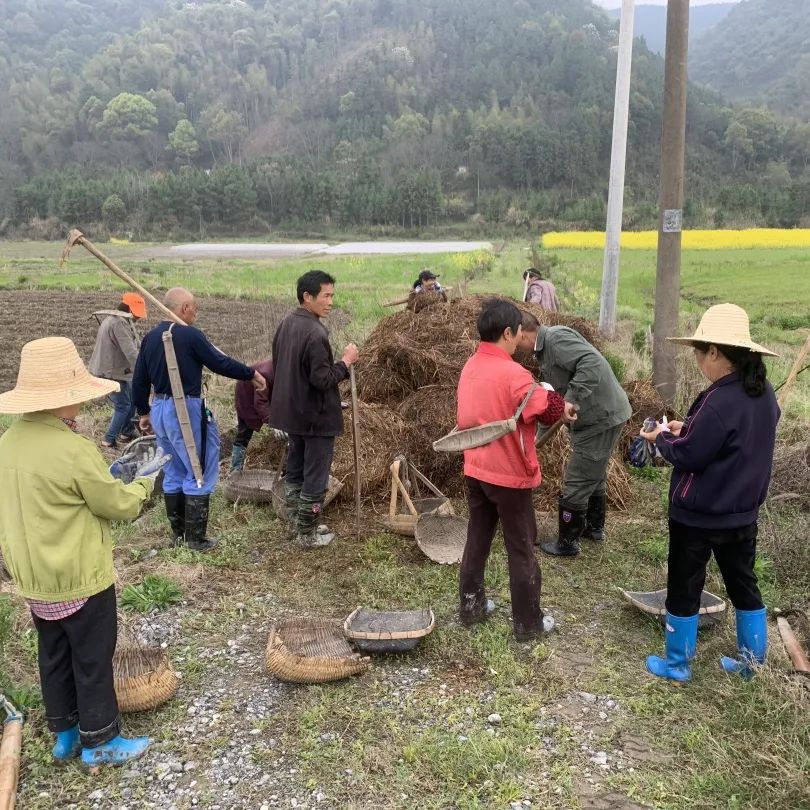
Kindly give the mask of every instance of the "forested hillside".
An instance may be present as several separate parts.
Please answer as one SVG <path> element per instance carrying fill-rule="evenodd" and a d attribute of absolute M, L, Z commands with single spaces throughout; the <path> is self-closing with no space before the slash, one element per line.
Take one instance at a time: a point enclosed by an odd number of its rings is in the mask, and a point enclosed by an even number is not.
<path fill-rule="evenodd" d="M 599 227 L 604 221 L 604 191 L 608 173 L 617 33 L 607 15 L 586 0 L 293 0 L 123 4 L 118 0 L 11 0 L 0 6 L 0 102 L 0 227 L 60 232 L 65 224 L 103 223 L 108 230 L 144 233 L 265 230 L 272 225 L 392 225 L 406 227 L 470 221 L 537 227 L 550 220 Z M 800 127 L 759 110 L 730 110 L 713 94 L 693 85 L 689 97 L 688 217 L 698 222 L 716 207 L 719 217 L 793 225 L 810 211 L 805 173 L 810 147 Z M 663 61 L 640 45 L 635 49 L 628 170 L 628 225 L 655 221 L 663 74 Z"/>
<path fill-rule="evenodd" d="M 807 0 L 744 0 L 697 44 L 691 59 L 690 73 L 693 78 L 711 85 L 730 99 L 760 103 L 777 112 L 810 120 L 810 5 Z"/>

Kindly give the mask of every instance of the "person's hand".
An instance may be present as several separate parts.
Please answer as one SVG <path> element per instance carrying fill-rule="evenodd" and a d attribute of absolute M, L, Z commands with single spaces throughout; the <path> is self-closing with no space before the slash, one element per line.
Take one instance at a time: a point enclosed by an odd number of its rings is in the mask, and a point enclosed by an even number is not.
<path fill-rule="evenodd" d="M 680 436 L 681 431 L 683 427 L 684 423 L 683 421 L 673 420 L 668 423 L 668 428 L 669 432 L 676 436 Z"/>
<path fill-rule="evenodd" d="M 566 401 L 564 407 L 563 418 L 566 423 L 572 423 L 578 419 L 577 413 L 579 406 L 573 403 L 570 403 Z"/>
<path fill-rule="evenodd" d="M 123 455 L 112 463 L 109 468 L 109 472 L 113 477 L 126 483 L 130 483 L 134 479 L 136 470 L 139 464 L 136 453 L 132 452 Z"/>
<path fill-rule="evenodd" d="M 345 348 L 343 353 L 342 360 L 347 367 L 349 367 L 357 361 L 359 357 L 359 352 L 357 346 L 353 343 L 349 343 Z"/>
<path fill-rule="evenodd" d="M 640 431 L 639 436 L 654 444 L 658 436 L 663 432 L 674 432 L 671 431 L 665 415 L 659 423 L 657 420 L 649 430 L 645 430 L 645 427 L 650 427 L 649 422 L 653 421 L 652 418 L 648 421 L 645 424 Z M 678 431 L 679 433 L 683 423 L 678 423 Z"/>
<path fill-rule="evenodd" d="M 134 478 L 145 478 L 155 480 L 165 465 L 171 460 L 172 456 L 164 452 L 162 448 L 158 447 L 155 451 L 151 449 L 145 458 L 140 461 L 134 472 Z"/>
<path fill-rule="evenodd" d="M 266 380 L 262 374 L 258 371 L 254 371 L 254 375 L 252 379 L 251 378 L 251 383 L 257 391 L 262 391 L 266 390 L 267 386 Z"/>
<path fill-rule="evenodd" d="M 139 417 L 139 426 L 140 430 L 144 433 L 151 434 L 153 431 L 150 415 L 148 414 Z"/>
<path fill-rule="evenodd" d="M 271 428 L 270 431 L 271 435 L 277 440 L 281 442 L 287 443 L 289 440 L 289 435 L 285 431 L 275 428 Z"/>

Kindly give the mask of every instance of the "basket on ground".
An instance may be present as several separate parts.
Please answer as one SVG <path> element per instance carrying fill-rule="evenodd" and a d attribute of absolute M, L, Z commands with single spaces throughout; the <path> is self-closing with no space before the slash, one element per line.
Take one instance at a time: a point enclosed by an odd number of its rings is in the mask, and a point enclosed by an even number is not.
<path fill-rule="evenodd" d="M 432 610 L 428 609 L 409 611 L 380 612 L 358 607 L 346 619 L 343 626 L 345 636 L 358 648 L 367 652 L 403 652 L 413 650 L 423 638 L 431 633 L 435 625 L 435 617 Z"/>
<path fill-rule="evenodd" d="M 644 613 L 658 617 L 663 621 L 666 613 L 666 589 L 650 592 L 631 592 L 620 588 L 623 597 L 632 605 Z M 699 626 L 702 627 L 717 623 L 724 616 L 727 606 L 725 600 L 703 589 L 701 595 L 699 613 Z"/>
<path fill-rule="evenodd" d="M 151 648 L 138 645 L 121 646 L 116 650 L 113 660 L 114 686 L 120 711 L 124 713 L 130 713 L 151 710 L 170 700 L 176 693 L 180 683 L 179 675 L 172 669 L 165 651 L 159 648 Z"/>
<path fill-rule="evenodd" d="M 282 520 L 287 520 L 286 500 L 284 482 L 284 478 L 280 477 L 274 483 L 272 490 L 272 504 L 278 518 Z M 328 505 L 334 500 L 343 488 L 344 483 L 330 474 L 328 488 L 324 500 L 321 506 L 321 511 L 325 510 Z"/>
<path fill-rule="evenodd" d="M 432 513 L 419 516 L 415 528 L 415 536 L 417 544 L 424 554 L 432 560 L 442 564 L 457 564 L 461 562 L 466 542 L 468 523 L 466 518 L 453 515 L 443 515 Z"/>
<path fill-rule="evenodd" d="M 280 680 L 293 683 L 312 684 L 337 680 L 365 672 L 369 665 L 369 659 L 353 652 L 344 635 L 340 620 L 309 618 L 295 618 L 281 621 L 272 627 L 268 636 L 265 660 L 266 670 Z"/>
<path fill-rule="evenodd" d="M 249 469 L 251 470 L 234 471 L 227 477 L 223 485 L 223 494 L 226 499 L 232 502 L 239 500 L 250 503 L 263 504 L 273 502 L 273 488 L 280 475 L 275 471 L 264 469 Z"/>

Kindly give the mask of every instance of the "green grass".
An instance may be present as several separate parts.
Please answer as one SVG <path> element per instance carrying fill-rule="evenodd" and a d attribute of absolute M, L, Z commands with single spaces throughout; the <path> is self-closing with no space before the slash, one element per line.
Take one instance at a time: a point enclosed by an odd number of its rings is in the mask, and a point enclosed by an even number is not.
<path fill-rule="evenodd" d="M 128 585 L 122 591 L 119 602 L 122 608 L 143 613 L 147 613 L 153 610 L 160 610 L 182 601 L 182 591 L 176 583 L 165 577 L 157 575 L 147 575 L 140 584 Z"/>

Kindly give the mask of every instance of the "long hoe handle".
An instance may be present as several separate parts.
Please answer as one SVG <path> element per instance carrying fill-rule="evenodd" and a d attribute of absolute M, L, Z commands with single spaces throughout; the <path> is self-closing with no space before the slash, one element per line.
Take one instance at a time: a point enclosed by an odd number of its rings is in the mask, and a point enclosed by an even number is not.
<path fill-rule="evenodd" d="M 352 426 L 353 454 L 355 481 L 356 532 L 358 540 L 360 537 L 361 500 L 360 481 L 359 452 L 359 424 L 358 401 L 356 378 L 354 366 L 349 367 L 350 375 L 352 410 Z"/>

